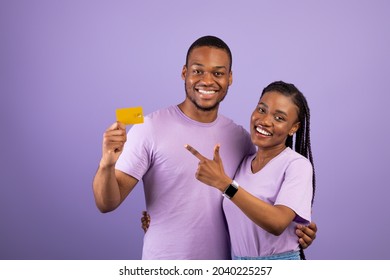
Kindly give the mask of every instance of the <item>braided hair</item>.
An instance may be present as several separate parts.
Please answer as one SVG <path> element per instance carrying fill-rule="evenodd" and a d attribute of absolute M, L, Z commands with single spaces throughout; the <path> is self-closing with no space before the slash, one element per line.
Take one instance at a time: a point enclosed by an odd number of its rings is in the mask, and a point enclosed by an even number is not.
<path fill-rule="evenodd" d="M 298 108 L 298 120 L 300 123 L 299 129 L 297 130 L 295 140 L 295 146 L 294 150 L 298 153 L 305 157 L 311 162 L 313 169 L 313 195 L 311 203 L 313 205 L 316 186 L 315 172 L 313 160 L 313 156 L 311 147 L 310 130 L 310 110 L 306 99 L 304 95 L 298 89 L 294 84 L 286 83 L 282 81 L 277 81 L 270 84 L 263 89 L 261 96 L 268 92 L 272 91 L 276 91 L 287 97 L 290 97 L 293 102 Z M 288 135 L 285 144 L 288 147 L 293 148 L 293 136 Z M 306 260 L 303 250 L 302 246 L 300 244 L 300 255 L 301 259 Z"/>

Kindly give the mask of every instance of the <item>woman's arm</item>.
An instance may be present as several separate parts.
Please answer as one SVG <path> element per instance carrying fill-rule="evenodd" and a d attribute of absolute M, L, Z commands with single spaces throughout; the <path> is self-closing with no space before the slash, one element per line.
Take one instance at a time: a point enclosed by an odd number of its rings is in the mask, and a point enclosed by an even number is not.
<path fill-rule="evenodd" d="M 245 215 L 249 218 L 256 224 L 265 230 L 275 235 L 280 235 L 295 218 L 296 214 L 293 210 L 286 206 L 280 205 L 271 205 L 254 196 L 245 190 L 245 186 L 239 186 L 238 190 L 235 194 L 231 201 L 239 207 Z M 195 176 L 199 180 L 204 183 L 216 188 L 223 193 L 233 180 L 227 176 L 224 170 L 222 161 L 219 154 L 219 145 L 215 146 L 213 160 L 207 159 L 191 146 L 186 145 L 186 149 L 190 151 L 195 156 L 200 160 Z"/>

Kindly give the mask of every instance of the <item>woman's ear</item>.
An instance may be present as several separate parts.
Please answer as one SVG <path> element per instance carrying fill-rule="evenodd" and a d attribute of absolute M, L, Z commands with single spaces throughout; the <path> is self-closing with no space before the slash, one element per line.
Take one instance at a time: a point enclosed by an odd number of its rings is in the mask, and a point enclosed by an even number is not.
<path fill-rule="evenodd" d="M 296 122 L 298 123 L 295 123 L 292 127 L 289 132 L 289 136 L 293 136 L 299 128 L 300 126 L 300 122 Z"/>

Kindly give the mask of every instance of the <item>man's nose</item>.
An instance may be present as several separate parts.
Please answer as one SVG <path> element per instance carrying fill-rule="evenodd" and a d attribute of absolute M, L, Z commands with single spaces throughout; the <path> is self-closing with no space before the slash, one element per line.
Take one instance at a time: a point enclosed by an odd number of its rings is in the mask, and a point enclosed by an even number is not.
<path fill-rule="evenodd" d="M 205 72 L 202 78 L 202 81 L 207 85 L 213 84 L 214 82 L 214 78 L 212 74 L 213 73 L 207 72 Z"/>

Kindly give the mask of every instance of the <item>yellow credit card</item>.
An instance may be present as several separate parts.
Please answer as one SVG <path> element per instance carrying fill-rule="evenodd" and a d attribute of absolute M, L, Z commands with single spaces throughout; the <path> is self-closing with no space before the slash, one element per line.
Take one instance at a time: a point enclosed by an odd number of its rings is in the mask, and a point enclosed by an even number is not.
<path fill-rule="evenodd" d="M 116 117 L 117 121 L 122 123 L 126 125 L 135 124 L 139 124 L 144 122 L 144 115 L 143 117 L 142 107 L 133 107 L 131 108 L 124 108 L 116 109 Z"/>

